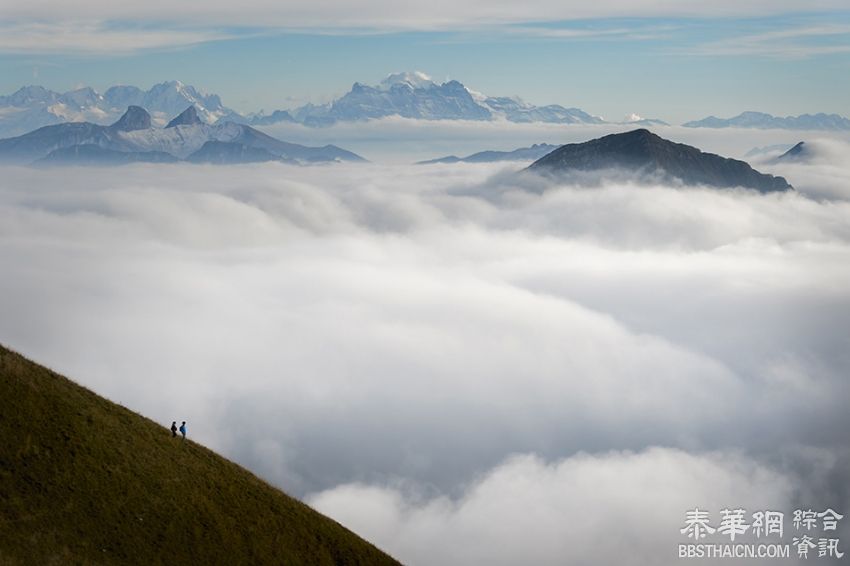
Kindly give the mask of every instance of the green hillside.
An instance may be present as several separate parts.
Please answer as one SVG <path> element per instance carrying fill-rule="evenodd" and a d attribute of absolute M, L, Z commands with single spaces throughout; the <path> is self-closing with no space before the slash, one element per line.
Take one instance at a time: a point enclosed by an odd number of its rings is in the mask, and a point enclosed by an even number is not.
<path fill-rule="evenodd" d="M 168 429 L 99 396 L 72 382 L 0 346 L 0 564 L 42 565 L 55 564 L 225 565 L 300 564 L 398 564 L 392 558 L 330 519 L 267 484 L 244 469 L 194 442 L 172 439 Z"/>

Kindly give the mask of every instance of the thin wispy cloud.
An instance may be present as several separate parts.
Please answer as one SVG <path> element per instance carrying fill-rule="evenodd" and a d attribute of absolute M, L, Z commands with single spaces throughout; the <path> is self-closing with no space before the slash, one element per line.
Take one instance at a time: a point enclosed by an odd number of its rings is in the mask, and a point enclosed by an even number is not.
<path fill-rule="evenodd" d="M 176 3 L 165 0 L 153 0 L 142 3 L 127 3 L 86 0 L 70 3 L 58 3 L 52 0 L 34 0 L 27 3 L 4 0 L 0 9 L 7 22 L 0 37 L 0 50 L 8 52 L 36 51 L 121 52 L 171 46 L 182 46 L 242 35 L 241 28 L 283 32 L 298 31 L 325 34 L 363 35 L 409 31 L 441 31 L 480 30 L 503 25 L 509 33 L 551 38 L 631 37 L 641 39 L 625 28 L 591 30 L 544 28 L 535 24 L 618 18 L 646 19 L 673 18 L 762 17 L 800 12 L 799 2 L 758 0 L 703 2 L 601 0 L 596 2 L 540 0 L 519 4 L 506 0 L 468 0 L 461 2 L 447 0 L 401 5 L 387 0 L 370 0 L 354 3 L 339 0 L 278 2 L 270 0 L 248 0 L 238 3 L 215 0 L 207 2 L 192 1 Z M 808 14 L 846 9 L 846 3 L 839 0 L 820 0 L 804 6 Z M 191 22 L 193 29 L 171 29 L 161 24 L 165 15 L 170 21 Z M 116 22 L 124 26 L 121 30 L 101 23 L 81 23 L 76 22 Z"/>
<path fill-rule="evenodd" d="M 53 22 L 23 22 L 0 24 L 0 52 L 32 54 L 100 54 L 123 55 L 144 50 L 187 47 L 209 42 L 234 38 L 233 34 L 211 29 L 180 29 L 157 27 L 120 26 L 106 22 L 84 21 Z"/>
<path fill-rule="evenodd" d="M 817 56 L 850 52 L 850 25 L 818 25 L 789 28 L 741 36 L 705 43 L 687 52 L 691 54 L 710 56 L 739 56 L 744 55 L 788 59 L 799 59 Z"/>
<path fill-rule="evenodd" d="M 719 0 L 715 2 L 683 2 L 675 0 L 600 0 L 596 2 L 548 0 L 533 0 L 519 4 L 510 0 L 467 0 L 463 2 L 436 0 L 432 2 L 399 4 L 388 0 L 370 0 L 354 3 L 339 0 L 278 2 L 271 0 L 247 0 L 237 3 L 215 0 L 207 1 L 193 0 L 177 3 L 164 0 L 130 3 L 109 2 L 102 0 L 82 0 L 71 3 L 58 3 L 53 0 L 33 0 L 29 2 L 11 2 L 4 0 L 3 12 L 7 18 L 58 19 L 91 19 L 145 21 L 159 21 L 166 13 L 171 20 L 198 22 L 204 24 L 302 27 L 391 27 L 399 29 L 434 29 L 439 25 L 468 26 L 471 21 L 481 24 L 556 21 L 616 17 L 698 17 L 764 16 L 805 11 L 809 13 L 847 9 L 844 0 L 814 0 L 802 6 L 796 0 Z"/>
<path fill-rule="evenodd" d="M 666 24 L 662 25 L 654 24 L 648 24 L 644 21 L 636 20 L 627 25 L 607 26 L 598 22 L 586 22 L 580 26 L 566 22 L 562 22 L 558 25 L 520 25 L 500 26 L 491 31 L 491 35 L 500 35 L 503 39 L 512 38 L 525 38 L 549 40 L 580 41 L 619 41 L 632 40 L 637 41 L 661 39 L 669 36 L 671 32 L 678 30 L 680 26 Z"/>

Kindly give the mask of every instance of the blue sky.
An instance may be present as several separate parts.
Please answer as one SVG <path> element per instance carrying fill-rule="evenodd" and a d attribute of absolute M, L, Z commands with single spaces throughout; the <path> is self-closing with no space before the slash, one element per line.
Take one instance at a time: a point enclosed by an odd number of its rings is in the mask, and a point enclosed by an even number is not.
<path fill-rule="evenodd" d="M 808 4 L 822 9 L 801 13 L 779 3 L 773 13 L 759 14 L 760 0 L 751 0 L 752 10 L 743 13 L 718 12 L 663 16 L 677 11 L 647 0 L 642 11 L 621 18 L 616 5 L 580 20 L 524 20 L 521 15 L 501 14 L 483 19 L 434 22 L 419 13 L 388 24 L 373 14 L 361 20 L 347 13 L 320 26 L 302 12 L 294 26 L 262 25 L 262 13 L 236 27 L 227 24 L 227 12 L 202 22 L 179 12 L 168 22 L 132 12 L 110 20 L 78 19 L 104 6 L 88 0 L 79 15 L 21 14 L 0 24 L 0 92 L 9 93 L 26 84 L 39 84 L 62 91 L 86 84 L 102 90 L 113 84 L 134 84 L 145 88 L 164 80 L 177 79 L 221 96 L 225 104 L 241 111 L 288 108 L 310 101 L 321 102 L 346 92 L 354 81 L 375 84 L 392 71 L 421 70 L 438 80 L 457 79 L 471 88 L 493 95 L 518 95 L 536 104 L 554 103 L 577 107 L 613 120 L 632 112 L 677 122 L 709 115 L 730 116 L 745 110 L 759 110 L 781 115 L 822 112 L 850 115 L 850 10 L 841 11 L 827 1 Z M 268 19 L 273 23 L 286 15 L 271 11 Z"/>

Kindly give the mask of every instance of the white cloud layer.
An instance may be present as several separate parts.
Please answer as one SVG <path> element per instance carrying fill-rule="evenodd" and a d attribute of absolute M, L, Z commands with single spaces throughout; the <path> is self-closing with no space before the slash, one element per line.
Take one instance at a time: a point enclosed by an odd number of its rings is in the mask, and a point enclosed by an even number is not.
<path fill-rule="evenodd" d="M 848 442 L 850 287 L 850 197 L 846 147 L 833 140 L 833 151 L 814 163 L 777 166 L 800 191 L 783 195 L 631 185 L 552 186 L 514 176 L 515 165 L 448 166 L 352 165 L 301 168 L 275 164 L 219 168 L 187 165 L 51 170 L 6 167 L 0 174 L 0 341 L 163 423 L 186 419 L 192 436 L 321 508 L 412 562 L 442 564 L 519 555 L 532 545 L 539 564 L 589 556 L 586 549 L 565 546 L 563 525 L 586 503 L 593 520 L 575 528 L 599 549 L 611 536 L 604 511 L 625 513 L 626 528 L 648 538 L 608 546 L 605 563 L 672 551 L 685 507 L 703 504 L 847 506 Z M 639 508 L 657 503 L 657 521 L 638 522 Z M 503 525 L 487 526 L 488 513 L 506 518 Z M 504 529 L 520 530 L 510 541 Z"/>
<path fill-rule="evenodd" d="M 475 480 L 458 500 L 442 497 L 427 499 L 390 487 L 346 485 L 316 495 L 308 501 L 318 510 L 333 516 L 410 565 L 437 564 L 445 566 L 479 564 L 512 566 L 518 564 L 552 565 L 573 564 L 667 565 L 679 563 L 676 544 L 688 540 L 678 532 L 684 523 L 685 511 L 696 507 L 716 510 L 736 506 L 751 510 L 793 507 L 794 480 L 736 453 L 689 454 L 679 450 L 653 448 L 639 453 L 613 452 L 596 455 L 580 454 L 550 464 L 530 455 L 514 456 Z"/>

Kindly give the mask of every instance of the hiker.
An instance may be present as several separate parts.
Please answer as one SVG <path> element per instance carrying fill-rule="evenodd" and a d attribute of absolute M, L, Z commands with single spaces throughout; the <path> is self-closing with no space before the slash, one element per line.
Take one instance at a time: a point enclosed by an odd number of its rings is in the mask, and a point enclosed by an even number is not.
<path fill-rule="evenodd" d="M 172 433 L 172 436 L 173 438 L 177 436 L 177 432 L 178 428 L 177 429 L 176 421 L 173 421 L 171 426 L 170 429 Z"/>
<path fill-rule="evenodd" d="M 185 440 L 187 431 L 186 428 L 186 423 L 184 420 L 179 428 L 179 430 L 182 436 L 183 440 Z"/>

